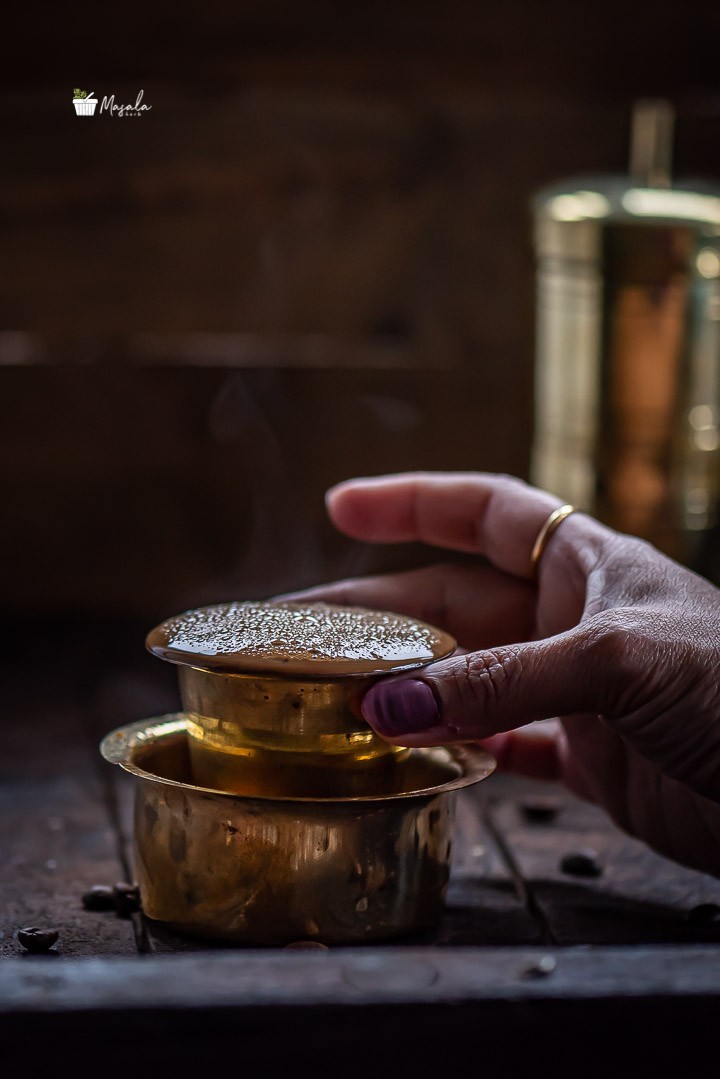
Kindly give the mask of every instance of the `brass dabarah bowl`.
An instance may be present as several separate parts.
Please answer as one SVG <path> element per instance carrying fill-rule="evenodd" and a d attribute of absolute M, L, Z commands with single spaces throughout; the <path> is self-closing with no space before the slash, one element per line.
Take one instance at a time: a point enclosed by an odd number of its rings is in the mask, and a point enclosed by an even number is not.
<path fill-rule="evenodd" d="M 137 777 L 134 834 L 135 867 L 145 915 L 194 935 L 260 946 L 308 938 L 333 945 L 379 939 L 427 928 L 440 918 L 449 874 L 455 791 L 486 777 L 495 766 L 488 753 L 467 747 L 410 750 L 390 745 L 374 733 L 360 716 L 359 697 L 377 677 L 423 666 L 453 653 L 455 640 L 426 623 L 387 612 L 292 602 L 226 604 L 188 612 L 161 624 L 147 636 L 151 652 L 178 665 L 184 712 L 122 728 L 107 736 L 100 747 L 104 757 Z"/>
<path fill-rule="evenodd" d="M 441 915 L 448 881 L 456 791 L 489 776 L 495 765 L 488 753 L 468 747 L 413 750 L 396 770 L 392 785 L 382 794 L 336 798 L 301 798 L 249 796 L 208 789 L 193 783 L 187 717 L 182 713 L 131 725 L 107 735 L 100 747 L 105 758 L 135 775 L 134 862 L 145 914 L 180 931 L 200 937 L 248 945 L 279 945 L 299 940 L 312 940 L 331 945 L 377 940 L 431 928 Z"/>

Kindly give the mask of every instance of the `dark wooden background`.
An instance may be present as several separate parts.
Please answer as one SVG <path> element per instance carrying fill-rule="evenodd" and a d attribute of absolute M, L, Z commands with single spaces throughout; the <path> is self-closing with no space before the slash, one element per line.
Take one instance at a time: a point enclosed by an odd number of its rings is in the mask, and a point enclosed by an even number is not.
<path fill-rule="evenodd" d="M 336 1056 L 346 1074 L 367 1074 L 367 1053 L 355 1052 L 359 1023 L 378 1035 L 367 1043 L 376 1075 L 475 1055 L 497 1075 L 522 1074 L 547 1059 L 556 1074 L 606 1075 L 621 1059 L 637 1077 L 697 1070 L 692 1054 L 714 1052 L 718 882 L 668 863 L 612 828 L 598 809 L 567 799 L 556 823 L 529 823 L 521 809 L 527 788 L 506 777 L 461 805 L 453 882 L 438 948 L 374 954 L 307 954 L 169 955 L 179 944 L 144 925 L 82 910 L 79 897 L 88 886 L 127 874 L 128 783 L 98 761 L 97 738 L 114 726 L 177 707 L 174 671 L 142 654 L 143 633 L 159 618 L 201 601 L 255 596 L 430 556 L 429 551 L 370 551 L 336 537 L 323 516 L 323 490 L 345 476 L 417 468 L 490 469 L 528 475 L 532 431 L 534 289 L 530 201 L 533 191 L 566 175 L 625 171 L 632 104 L 639 96 L 668 96 L 677 107 L 676 174 L 720 179 L 720 4 L 711 2 L 577 4 L 577 0 L 425 0 L 352 3 L 206 0 L 190 7 L 150 1 L 133 5 L 11 5 L 0 33 L 0 604 L 9 635 L 0 774 L 0 840 L 8 869 L 0 883 L 0 1032 L 10 1070 L 57 1064 L 60 1054 L 107 1076 L 171 1064 L 177 1076 L 194 1073 L 227 1050 L 273 1075 Z M 152 111 L 138 118 L 75 117 L 71 91 L 78 86 L 129 103 L 141 88 Z M 22 924 L 60 926 L 59 959 L 21 956 L 14 934 Z M 559 870 L 560 854 L 590 843 L 605 867 L 599 880 L 573 881 Z M 559 955 L 550 979 L 527 978 L 527 966 L 549 950 Z"/>
<path fill-rule="evenodd" d="M 406 560 L 404 553 L 368 552 L 335 537 L 324 519 L 322 491 L 345 476 L 418 468 L 489 468 L 527 476 L 532 426 L 533 270 L 529 201 L 534 190 L 563 176 L 625 169 L 631 104 L 639 96 L 666 95 L 678 106 L 677 173 L 720 177 L 720 7 L 715 3 L 624 4 L 427 2 L 411 3 L 213 3 L 186 9 L 165 3 L 124 10 L 14 9 L 4 44 L 1 93 L 0 258 L 0 597 L 14 615 L 129 616 L 146 624 L 181 607 L 218 598 L 255 596 Z M 75 85 L 132 102 L 141 88 L 151 111 L 139 118 L 76 118 L 70 101 Z"/>

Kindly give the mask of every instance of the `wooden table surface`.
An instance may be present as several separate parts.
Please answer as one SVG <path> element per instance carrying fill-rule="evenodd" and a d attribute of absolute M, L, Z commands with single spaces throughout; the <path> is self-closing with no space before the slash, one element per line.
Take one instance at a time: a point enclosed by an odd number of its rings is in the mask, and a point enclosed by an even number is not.
<path fill-rule="evenodd" d="M 130 878 L 129 817 L 133 780 L 99 759 L 98 738 L 115 726 L 177 708 L 172 673 L 145 658 L 135 636 L 103 626 L 74 628 L 46 626 L 38 663 L 10 650 L 2 724 L 0 775 L 0 1045 L 11 1070 L 56 1061 L 58 1045 L 73 1037 L 73 1059 L 108 1075 L 172 1065 L 177 1075 L 213 1060 L 228 1061 L 241 1045 L 243 1065 L 261 1066 L 265 1074 L 285 1074 L 288 1066 L 340 1058 L 347 1075 L 438 1070 L 454 1055 L 471 1052 L 497 1073 L 512 1075 L 546 1053 L 555 1074 L 600 1074 L 619 1060 L 635 1074 L 668 1074 L 713 1041 L 720 1010 L 720 881 L 673 864 L 618 831 L 599 810 L 547 785 L 498 775 L 459 795 L 455 845 L 446 913 L 435 933 L 383 946 L 332 949 L 326 952 L 211 947 L 179 937 L 138 916 L 84 911 L 80 897 L 91 885 Z M 27 955 L 16 940 L 17 928 L 30 925 L 57 927 L 61 937 L 50 956 Z M 588 847 L 596 851 L 603 872 L 594 880 L 560 871 L 562 855 Z M 558 798 L 559 813 L 546 821 L 528 819 L 528 804 L 539 794 Z M 374 1033 L 357 1041 L 361 1023 Z"/>

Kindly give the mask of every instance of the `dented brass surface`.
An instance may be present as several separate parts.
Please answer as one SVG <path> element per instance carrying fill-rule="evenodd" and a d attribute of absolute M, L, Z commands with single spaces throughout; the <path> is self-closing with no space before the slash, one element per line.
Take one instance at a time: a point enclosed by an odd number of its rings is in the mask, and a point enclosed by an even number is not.
<path fill-rule="evenodd" d="M 407 752 L 382 740 L 350 707 L 368 685 L 368 679 L 350 679 L 319 682 L 268 675 L 231 674 L 188 667 L 178 668 L 183 708 L 187 715 L 191 757 L 196 780 L 201 785 L 248 794 L 327 796 L 368 792 L 378 783 L 377 775 L 392 772 L 394 759 Z"/>

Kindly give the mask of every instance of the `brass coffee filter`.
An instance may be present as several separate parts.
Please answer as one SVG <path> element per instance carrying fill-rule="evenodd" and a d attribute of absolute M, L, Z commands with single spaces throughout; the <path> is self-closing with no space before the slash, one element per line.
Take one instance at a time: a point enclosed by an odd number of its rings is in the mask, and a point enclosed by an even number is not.
<path fill-rule="evenodd" d="M 351 711 L 350 700 L 359 682 L 368 680 L 324 682 L 238 674 L 224 674 L 181 666 L 179 673 L 182 702 L 187 715 L 191 757 L 197 781 L 203 785 L 245 793 L 326 795 L 359 792 L 366 787 L 368 771 L 384 762 L 389 763 L 404 750 L 386 742 Z"/>
<path fill-rule="evenodd" d="M 441 914 L 448 880 L 456 790 L 489 776 L 495 761 L 484 751 L 466 746 L 409 750 L 387 745 L 360 718 L 358 699 L 377 676 L 419 666 L 452 653 L 456 642 L 434 627 L 392 614 L 321 605 L 232 604 L 188 613 L 162 624 L 147 637 L 149 650 L 178 665 L 185 712 L 137 723 L 110 733 L 101 744 L 104 757 L 135 775 L 134 866 L 145 916 L 194 935 L 250 945 L 282 944 L 302 939 L 331 944 L 360 943 L 430 928 Z"/>

